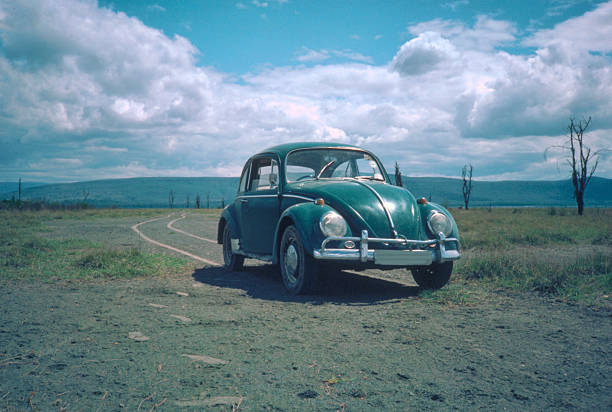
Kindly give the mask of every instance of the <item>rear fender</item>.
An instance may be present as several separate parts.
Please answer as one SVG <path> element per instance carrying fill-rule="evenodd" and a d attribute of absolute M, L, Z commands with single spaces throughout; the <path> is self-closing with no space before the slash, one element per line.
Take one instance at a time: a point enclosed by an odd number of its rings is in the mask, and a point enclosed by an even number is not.
<path fill-rule="evenodd" d="M 223 209 L 218 225 L 217 238 L 217 242 L 222 245 L 223 241 L 223 233 L 225 226 L 229 227 L 231 238 L 236 239 L 240 239 L 240 229 L 238 224 L 238 220 L 236 217 L 236 213 L 234 205 L 230 204 Z"/>

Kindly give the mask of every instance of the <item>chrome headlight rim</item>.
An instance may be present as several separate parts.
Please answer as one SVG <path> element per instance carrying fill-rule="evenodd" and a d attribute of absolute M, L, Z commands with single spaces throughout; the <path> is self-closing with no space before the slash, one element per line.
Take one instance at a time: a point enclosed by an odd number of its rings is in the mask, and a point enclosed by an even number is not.
<path fill-rule="evenodd" d="M 340 237 L 345 236 L 348 231 L 348 226 L 345 219 L 336 211 L 330 210 L 322 215 L 319 221 L 319 227 L 324 236 L 329 237 Z"/>
<path fill-rule="evenodd" d="M 427 220 L 427 226 L 429 230 L 432 234 L 437 236 L 437 234 L 441 232 L 447 237 L 452 234 L 453 226 L 450 218 L 445 214 L 437 210 L 432 210 L 429 214 Z M 440 228 L 438 224 L 432 221 L 435 217 L 439 216 L 444 219 L 444 223 L 445 227 Z"/>

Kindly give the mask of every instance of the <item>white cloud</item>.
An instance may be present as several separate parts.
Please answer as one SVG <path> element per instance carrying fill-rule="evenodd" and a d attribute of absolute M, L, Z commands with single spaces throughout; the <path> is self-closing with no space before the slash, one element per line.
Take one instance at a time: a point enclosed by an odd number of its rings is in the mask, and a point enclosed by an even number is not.
<path fill-rule="evenodd" d="M 158 4 L 154 4 L 149 6 L 146 8 L 149 10 L 155 11 L 164 12 L 167 10 L 162 6 L 161 6 Z"/>
<path fill-rule="evenodd" d="M 301 51 L 303 52 L 296 59 L 297 61 L 302 62 L 319 62 L 328 59 L 330 56 L 328 50 L 321 50 L 317 51 L 305 48 Z"/>
<path fill-rule="evenodd" d="M 320 62 L 328 59 L 332 57 L 335 57 L 348 60 L 368 63 L 372 63 L 372 58 L 350 50 L 312 50 L 307 48 L 303 48 L 300 55 L 295 59 L 300 62 Z"/>
<path fill-rule="evenodd" d="M 399 51 L 393 59 L 391 63 L 392 68 L 402 74 L 409 75 L 417 75 L 429 72 L 436 69 L 444 63 L 458 57 L 455 47 L 449 40 L 442 37 L 440 33 L 428 31 L 417 35 L 419 36 L 403 44 Z"/>
<path fill-rule="evenodd" d="M 415 36 L 428 32 L 440 33 L 446 38 L 450 39 L 459 47 L 465 50 L 469 50 L 489 52 L 500 46 L 513 43 L 516 39 L 517 30 L 514 24 L 503 20 L 496 20 L 484 15 L 479 15 L 473 27 L 466 27 L 462 22 L 448 21 L 437 19 L 430 21 L 417 24 L 408 28 L 409 33 Z"/>
<path fill-rule="evenodd" d="M 534 46 L 540 48 L 547 48 L 551 47 L 567 49 L 568 53 L 576 52 L 580 54 L 590 51 L 597 51 L 605 54 L 612 51 L 612 1 L 598 5 L 596 9 L 586 13 L 582 16 L 570 19 L 558 24 L 553 29 L 540 30 L 524 41 L 525 45 Z"/>
<path fill-rule="evenodd" d="M 609 9 L 602 6 L 587 14 L 565 22 L 548 31 L 536 32 L 526 41 L 537 50 L 530 55 L 512 54 L 501 49 L 520 41 L 514 24 L 480 15 L 472 27 L 452 21 L 433 20 L 407 28 L 414 37 L 402 45 L 388 65 L 374 66 L 370 58 L 350 50 L 301 49 L 297 62 L 320 64 L 275 67 L 242 76 L 239 82 L 212 69 L 196 66 L 197 51 L 188 40 L 178 36 L 171 38 L 133 18 L 97 6 L 94 1 L 67 0 L 66 7 L 54 7 L 54 1 L 15 1 L 10 8 L 0 6 L 0 96 L 0 175 L 70 180 L 108 177 L 206 175 L 238 174 L 244 161 L 257 150 L 286 141 L 333 140 L 363 145 L 381 155 L 388 166 L 398 159 L 405 175 L 457 176 L 463 163 L 472 162 L 480 177 L 505 178 L 566 178 L 543 154 L 546 147 L 563 141 L 564 128 L 570 115 L 593 115 L 592 148 L 609 146 L 612 124 L 612 64 L 609 56 L 591 54 L 588 39 L 570 43 L 570 28 L 592 26 L 593 37 L 607 33 L 599 18 Z M 601 161 L 598 174 L 612 177 L 612 160 Z M 592 43 L 603 52 L 607 40 Z"/>
<path fill-rule="evenodd" d="M 261 8 L 267 8 L 269 4 L 268 2 L 256 0 L 252 0 L 251 4 L 252 3 L 255 6 Z"/>
<path fill-rule="evenodd" d="M 451 9 L 454 11 L 458 8 L 462 6 L 465 6 L 469 4 L 469 0 L 454 0 L 456 1 L 451 1 L 446 3 L 442 3 L 442 7 Z"/>

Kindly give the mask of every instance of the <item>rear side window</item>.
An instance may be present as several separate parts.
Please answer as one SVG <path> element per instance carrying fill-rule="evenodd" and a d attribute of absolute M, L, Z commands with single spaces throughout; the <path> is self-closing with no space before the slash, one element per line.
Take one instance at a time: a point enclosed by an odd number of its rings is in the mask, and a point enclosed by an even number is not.
<path fill-rule="evenodd" d="M 239 193 L 245 191 L 247 186 L 248 178 L 248 174 L 250 167 L 251 162 L 248 162 L 246 166 L 244 168 L 240 179 L 239 188 Z"/>

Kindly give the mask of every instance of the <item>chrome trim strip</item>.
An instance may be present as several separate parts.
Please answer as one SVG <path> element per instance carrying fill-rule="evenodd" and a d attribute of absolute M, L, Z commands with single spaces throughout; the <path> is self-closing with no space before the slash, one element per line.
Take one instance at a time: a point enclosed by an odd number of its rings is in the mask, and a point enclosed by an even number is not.
<path fill-rule="evenodd" d="M 236 196 L 236 199 L 249 198 L 277 198 L 278 196 L 278 194 L 273 194 L 269 195 L 244 195 Z"/>
<path fill-rule="evenodd" d="M 364 186 L 374 193 L 377 198 L 381 204 L 389 222 L 392 233 L 395 238 L 398 238 L 398 233 L 396 229 L 395 228 L 393 220 L 389 210 L 385 203 L 385 202 L 381 195 L 372 187 L 364 182 L 357 180 L 355 180 L 355 182 L 363 186 Z"/>
<path fill-rule="evenodd" d="M 303 196 L 290 194 L 282 194 L 281 196 L 283 197 L 292 198 L 309 201 L 314 202 L 314 200 L 316 199 Z"/>

